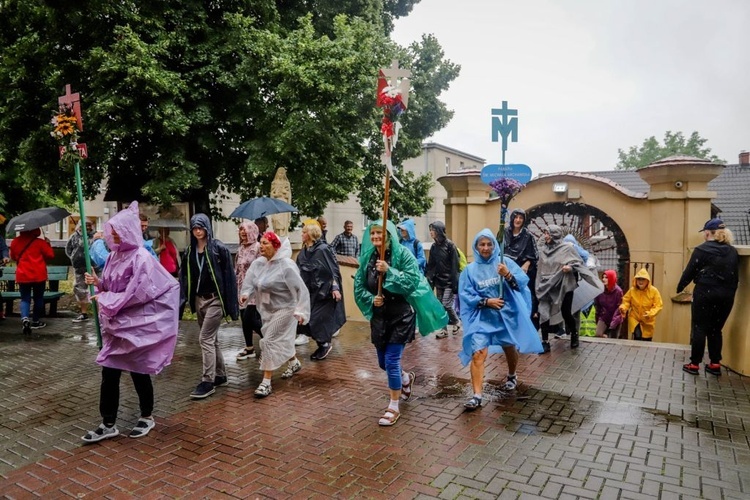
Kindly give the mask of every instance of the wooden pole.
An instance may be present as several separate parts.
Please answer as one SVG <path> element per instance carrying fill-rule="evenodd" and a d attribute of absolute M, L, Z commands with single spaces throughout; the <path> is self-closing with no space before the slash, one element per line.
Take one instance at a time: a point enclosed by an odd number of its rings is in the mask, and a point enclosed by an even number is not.
<path fill-rule="evenodd" d="M 384 200 L 382 221 L 383 225 L 383 241 L 380 250 L 380 260 L 385 260 L 388 233 L 387 228 L 389 202 L 390 180 L 390 174 L 392 166 L 391 159 L 391 138 L 387 138 L 385 142 L 385 166 L 386 168 L 384 186 Z M 384 277 L 384 273 L 380 273 L 378 279 L 378 295 L 382 295 L 382 285 Z"/>

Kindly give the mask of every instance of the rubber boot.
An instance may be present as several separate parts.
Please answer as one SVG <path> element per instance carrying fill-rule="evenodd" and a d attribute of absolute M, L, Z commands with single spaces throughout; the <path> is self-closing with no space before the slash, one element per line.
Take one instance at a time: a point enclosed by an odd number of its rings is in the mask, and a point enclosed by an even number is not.
<path fill-rule="evenodd" d="M 548 341 L 544 341 L 542 342 L 543 348 L 543 354 L 545 354 L 550 353 L 551 349 L 550 344 Z"/>
<path fill-rule="evenodd" d="M 575 349 L 578 348 L 579 344 L 579 334 L 576 330 L 570 333 L 571 339 L 571 349 Z"/>

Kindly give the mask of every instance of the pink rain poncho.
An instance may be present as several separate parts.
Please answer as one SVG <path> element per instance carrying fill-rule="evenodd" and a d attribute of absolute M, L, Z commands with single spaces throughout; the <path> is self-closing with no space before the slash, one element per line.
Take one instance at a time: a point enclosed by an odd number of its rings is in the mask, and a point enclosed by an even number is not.
<path fill-rule="evenodd" d="M 103 366 L 143 374 L 157 374 L 171 362 L 177 339 L 180 292 L 179 284 L 144 247 L 139 218 L 138 204 L 134 201 L 129 207 L 112 217 L 104 226 L 104 237 L 111 251 L 102 272 L 97 294 L 103 346 L 96 359 L 97 363 Z M 112 229 L 120 236 L 120 243 L 114 243 Z"/>

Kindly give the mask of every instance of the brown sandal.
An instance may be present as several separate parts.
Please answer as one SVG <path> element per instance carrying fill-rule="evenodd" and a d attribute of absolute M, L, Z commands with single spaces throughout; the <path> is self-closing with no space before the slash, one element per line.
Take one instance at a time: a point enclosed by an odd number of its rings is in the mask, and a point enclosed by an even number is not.
<path fill-rule="evenodd" d="M 415 378 L 415 374 L 413 371 L 408 373 L 409 377 L 409 384 L 402 384 L 401 393 L 400 397 L 402 401 L 409 401 L 412 396 L 412 388 Z"/>
<path fill-rule="evenodd" d="M 379 426 L 391 426 L 395 424 L 398 420 L 401 414 L 397 410 L 387 409 L 379 421 Z"/>

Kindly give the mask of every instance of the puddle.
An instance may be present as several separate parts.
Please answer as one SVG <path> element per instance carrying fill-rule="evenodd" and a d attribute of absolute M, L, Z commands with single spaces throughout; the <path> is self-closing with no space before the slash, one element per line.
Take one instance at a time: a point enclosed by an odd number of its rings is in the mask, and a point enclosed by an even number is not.
<path fill-rule="evenodd" d="M 665 426 L 669 424 L 693 427 L 700 426 L 700 422 L 687 420 L 661 410 L 640 407 L 634 404 L 618 402 L 603 402 L 541 390 L 521 384 L 518 391 L 505 391 L 501 388 L 503 380 L 489 380 L 484 384 L 483 391 L 485 404 L 492 403 L 485 411 L 499 412 L 498 424 L 503 425 L 508 431 L 529 434 L 553 434 L 572 433 L 583 427 L 589 428 L 595 425 L 630 426 Z M 470 380 L 449 375 L 441 375 L 424 380 L 427 397 L 434 399 L 468 399 L 472 393 Z"/>

